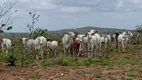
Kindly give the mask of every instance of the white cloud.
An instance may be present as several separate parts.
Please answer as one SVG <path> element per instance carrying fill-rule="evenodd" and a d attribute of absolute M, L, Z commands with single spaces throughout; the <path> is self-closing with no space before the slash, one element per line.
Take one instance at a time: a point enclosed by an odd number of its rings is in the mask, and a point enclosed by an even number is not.
<path fill-rule="evenodd" d="M 124 3 L 122 0 L 119 0 L 118 4 L 118 8 L 123 7 Z"/>
<path fill-rule="evenodd" d="M 89 8 L 83 7 L 70 7 L 64 6 L 66 7 L 62 7 L 61 10 L 61 11 L 66 12 L 74 12 L 72 13 L 79 12 L 84 12 L 89 11 Z"/>
<path fill-rule="evenodd" d="M 25 27 L 28 22 L 29 22 L 31 17 L 29 16 L 28 12 L 31 11 L 36 11 L 41 15 L 40 20 L 38 24 L 40 24 L 39 26 L 51 29 L 60 29 L 61 27 L 64 28 L 70 28 L 70 26 L 75 27 L 82 25 L 81 26 L 93 25 L 96 26 L 107 26 L 111 27 L 116 26 L 119 28 L 121 25 L 123 29 L 126 25 L 129 29 L 129 26 L 139 24 L 142 20 L 141 16 L 142 6 L 142 0 L 20 0 L 18 4 L 17 3 L 13 10 L 18 10 L 18 11 L 14 17 L 16 17 L 15 25 L 18 25 L 18 28 L 16 27 L 13 29 L 17 30 L 21 30 L 19 27 L 20 26 L 21 26 Z M 3 4 L 1 3 L 6 1 L 4 0 L 0 0 L 0 4 Z M 132 13 L 135 12 L 135 14 L 129 14 L 127 13 Z"/>

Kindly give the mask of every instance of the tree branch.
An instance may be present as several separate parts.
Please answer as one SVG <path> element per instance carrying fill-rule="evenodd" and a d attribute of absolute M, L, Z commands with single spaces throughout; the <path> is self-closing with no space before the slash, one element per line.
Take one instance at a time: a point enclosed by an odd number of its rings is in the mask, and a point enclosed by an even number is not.
<path fill-rule="evenodd" d="M 8 23 L 8 22 L 10 19 L 14 14 L 13 14 L 8 17 L 5 16 L 11 11 L 11 10 L 15 5 L 15 4 L 19 2 L 19 0 L 16 0 L 13 2 L 9 0 L 5 1 L 7 2 L 4 2 L 4 4 L 0 6 L 0 25 L 0 29 L 1 31 L 4 26 L 1 26 L 3 24 L 11 25 L 9 24 Z M 16 11 L 15 10 L 15 12 L 16 12 Z"/>

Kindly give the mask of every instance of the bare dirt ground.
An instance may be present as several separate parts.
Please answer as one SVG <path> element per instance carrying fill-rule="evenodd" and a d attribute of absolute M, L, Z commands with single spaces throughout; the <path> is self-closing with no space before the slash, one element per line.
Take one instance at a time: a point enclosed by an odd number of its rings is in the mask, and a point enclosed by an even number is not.
<path fill-rule="evenodd" d="M 9 67 L 3 64 L 1 64 L 0 67 L 0 80 L 142 80 L 142 66 L 138 65 L 129 65 L 131 64 L 125 65 L 116 65 L 112 66 L 108 65 L 106 66 L 102 65 L 98 65 L 82 66 L 63 66 L 45 67 L 34 66 L 30 67 L 22 68 L 19 66 Z M 116 57 L 127 55 L 142 56 L 142 53 L 131 53 L 119 54 L 120 53 L 116 54 L 110 55 L 115 58 Z M 141 62 L 140 64 L 142 64 Z"/>

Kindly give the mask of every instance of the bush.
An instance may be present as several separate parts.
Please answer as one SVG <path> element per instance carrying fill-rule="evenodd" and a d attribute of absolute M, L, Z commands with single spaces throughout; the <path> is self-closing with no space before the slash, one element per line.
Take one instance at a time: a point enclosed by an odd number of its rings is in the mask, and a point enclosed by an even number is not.
<path fill-rule="evenodd" d="M 34 63 L 35 59 L 35 55 L 29 54 L 25 56 L 24 59 L 24 64 L 28 65 Z"/>
<path fill-rule="evenodd" d="M 43 60 L 42 60 L 40 64 L 40 66 L 44 67 L 49 66 L 50 66 L 49 60 L 47 59 Z"/>

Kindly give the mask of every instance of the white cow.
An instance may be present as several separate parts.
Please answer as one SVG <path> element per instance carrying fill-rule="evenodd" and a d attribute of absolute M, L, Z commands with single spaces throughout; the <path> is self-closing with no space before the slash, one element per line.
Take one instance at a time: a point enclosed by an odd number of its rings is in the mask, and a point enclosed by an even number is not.
<path fill-rule="evenodd" d="M 87 47 L 86 43 L 87 43 L 85 34 L 78 34 L 76 40 L 79 40 L 80 42 L 79 50 L 78 55 L 79 57 L 80 53 L 81 53 L 85 51 Z"/>
<path fill-rule="evenodd" d="M 101 47 L 99 48 L 102 48 L 102 44 L 105 44 L 105 34 L 102 34 L 101 38 L 100 36 L 100 41 Z"/>
<path fill-rule="evenodd" d="M 55 53 L 56 56 L 56 50 L 58 46 L 58 41 L 47 41 L 47 46 L 50 50 L 51 52 Z"/>
<path fill-rule="evenodd" d="M 68 53 L 72 52 L 70 51 L 73 44 L 72 45 L 73 41 L 73 37 L 76 35 L 72 32 L 68 32 L 70 33 L 64 35 L 62 39 L 62 40 L 64 51 L 65 54 L 66 52 Z"/>
<path fill-rule="evenodd" d="M 129 31 L 128 30 L 129 39 L 131 39 L 133 37 L 133 33 Z"/>
<path fill-rule="evenodd" d="M 95 33 L 95 30 L 91 30 L 89 31 L 88 31 L 86 35 L 84 34 L 78 34 L 76 40 L 79 40 L 80 42 L 80 44 L 78 56 L 81 54 L 79 53 L 82 53 L 86 51 L 88 52 L 88 55 L 91 49 L 90 39 L 92 38 L 90 38 L 93 33 Z"/>
<path fill-rule="evenodd" d="M 33 50 L 35 47 L 35 43 L 34 39 L 29 39 L 24 37 L 22 38 L 24 49 L 24 53 L 27 48 L 29 53 L 30 52 L 32 48 Z"/>
<path fill-rule="evenodd" d="M 113 34 L 112 37 L 114 42 L 116 43 L 116 34 Z"/>
<path fill-rule="evenodd" d="M 35 50 L 38 50 L 39 52 L 40 53 L 36 54 L 36 59 L 39 59 L 39 54 L 43 60 L 44 57 L 44 53 L 43 50 L 46 46 L 47 48 L 47 41 L 45 37 L 44 36 L 40 36 L 36 38 L 35 41 Z"/>
<path fill-rule="evenodd" d="M 91 48 L 91 52 L 95 53 L 97 53 L 95 54 L 100 53 L 101 46 L 101 42 L 99 41 L 101 41 L 101 37 L 98 33 L 94 33 L 94 35 L 93 33 L 90 40 Z"/>
<path fill-rule="evenodd" d="M 123 52 L 125 52 L 125 48 L 128 40 L 128 37 L 126 32 L 122 32 L 124 33 L 118 35 L 118 46 L 120 42 L 121 43 L 123 48 Z"/>
<path fill-rule="evenodd" d="M 105 48 L 107 48 L 108 44 L 112 43 L 111 42 L 111 36 L 109 35 L 104 35 L 103 38 L 104 36 L 104 40 Z"/>
<path fill-rule="evenodd" d="M 128 39 L 131 44 L 131 40 L 133 36 L 133 33 L 129 31 L 128 32 Z"/>
<path fill-rule="evenodd" d="M 12 44 L 10 39 L 5 38 L 4 37 L 1 45 L 2 49 L 3 52 L 8 53 L 8 49 L 12 47 L 11 46 Z"/>
<path fill-rule="evenodd" d="M 101 37 L 97 32 L 97 31 L 93 32 L 89 32 L 87 33 L 88 35 L 87 34 L 88 38 L 88 51 L 90 51 L 92 52 L 90 53 L 99 53 L 101 48 Z M 88 52 L 88 56 L 89 56 L 89 52 Z"/>
<path fill-rule="evenodd" d="M 111 43 L 112 39 L 111 41 L 111 35 L 109 34 L 105 36 L 107 37 L 109 43 Z"/>
<path fill-rule="evenodd" d="M 89 30 L 91 31 L 87 32 L 87 41 L 88 53 L 89 55 L 89 51 L 91 50 L 91 45 L 90 40 L 92 36 L 92 34 L 95 34 L 95 30 Z"/>

